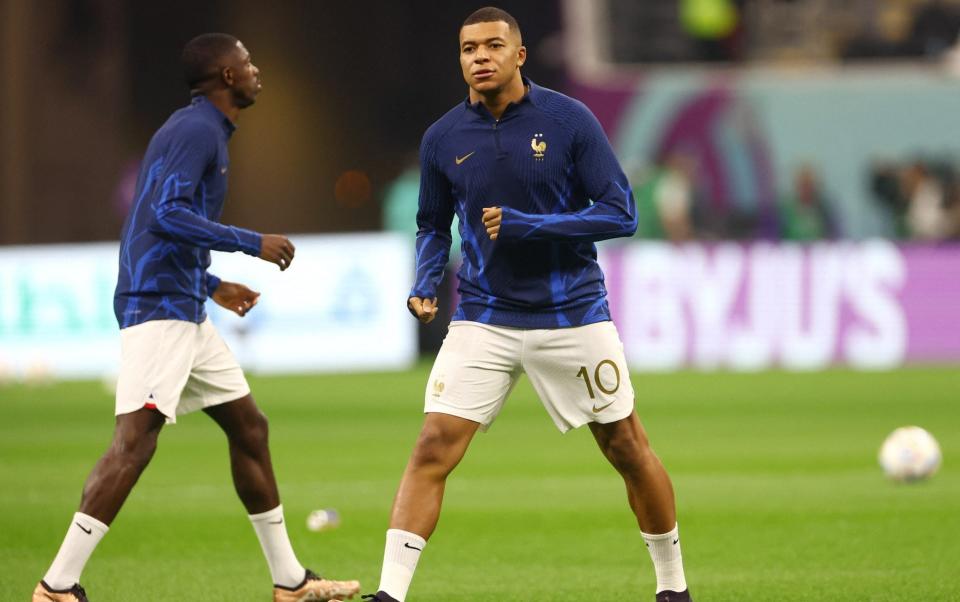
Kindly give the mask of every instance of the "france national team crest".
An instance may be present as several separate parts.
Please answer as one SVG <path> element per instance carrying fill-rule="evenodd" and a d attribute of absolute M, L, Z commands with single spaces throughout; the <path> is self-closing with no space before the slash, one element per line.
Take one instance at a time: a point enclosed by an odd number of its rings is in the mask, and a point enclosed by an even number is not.
<path fill-rule="evenodd" d="M 531 141 L 531 147 L 534 151 L 533 158 L 538 161 L 542 161 L 548 144 L 543 139 L 543 133 L 536 133 Z"/>

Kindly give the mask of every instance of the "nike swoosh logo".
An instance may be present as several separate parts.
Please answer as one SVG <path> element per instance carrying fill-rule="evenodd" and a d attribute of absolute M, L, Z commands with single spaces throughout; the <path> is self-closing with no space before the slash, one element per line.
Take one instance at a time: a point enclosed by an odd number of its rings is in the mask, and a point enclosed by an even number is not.
<path fill-rule="evenodd" d="M 477 151 L 473 151 L 468 154 L 462 157 L 455 157 L 455 161 L 457 165 L 461 164 L 474 154 Z"/>
<path fill-rule="evenodd" d="M 673 545 L 674 545 L 678 544 L 679 540 L 678 538 L 674 540 L 673 541 Z"/>
<path fill-rule="evenodd" d="M 592 409 L 593 413 L 598 413 L 603 410 L 612 405 L 616 400 L 599 407 L 595 405 L 594 405 Z"/>
<path fill-rule="evenodd" d="M 279 519 L 281 520 L 275 521 L 268 521 L 269 524 L 273 524 L 278 525 L 283 523 L 283 518 Z"/>
<path fill-rule="evenodd" d="M 422 549 L 411 545 L 407 542 L 405 542 L 404 545 L 404 547 L 422 552 Z"/>
<path fill-rule="evenodd" d="M 79 522 L 74 523 L 83 531 L 88 535 L 92 534 L 92 528 L 86 528 L 79 523 Z"/>

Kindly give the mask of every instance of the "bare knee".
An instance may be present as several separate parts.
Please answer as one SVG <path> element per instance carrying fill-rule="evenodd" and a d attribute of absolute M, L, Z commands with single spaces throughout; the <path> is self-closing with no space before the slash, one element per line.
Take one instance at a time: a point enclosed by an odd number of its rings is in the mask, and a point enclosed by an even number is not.
<path fill-rule="evenodd" d="M 634 474 L 642 470 L 650 463 L 659 461 L 653 452 L 646 437 L 642 432 L 626 431 L 615 435 L 605 442 L 603 449 L 604 454 L 617 471 L 623 475 Z"/>
<path fill-rule="evenodd" d="M 269 422 L 265 414 L 257 410 L 245 419 L 242 427 L 239 432 L 230 434 L 231 441 L 243 448 L 247 452 L 254 455 L 267 449 L 269 438 Z"/>
<path fill-rule="evenodd" d="M 411 467 L 421 471 L 425 470 L 439 473 L 444 475 L 450 472 L 459 461 L 460 456 L 455 450 L 457 446 L 455 439 L 438 428 L 426 426 L 421 432 L 410 460 Z"/>
<path fill-rule="evenodd" d="M 121 428 L 116 431 L 110 448 L 109 454 L 129 464 L 134 468 L 142 470 L 149 462 L 156 451 L 159 431 L 148 431 L 144 432 Z"/>

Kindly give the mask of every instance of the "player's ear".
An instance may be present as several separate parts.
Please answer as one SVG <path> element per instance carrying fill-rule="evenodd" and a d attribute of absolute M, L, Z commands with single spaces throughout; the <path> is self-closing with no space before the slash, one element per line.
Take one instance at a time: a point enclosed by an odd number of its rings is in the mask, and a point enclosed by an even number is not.
<path fill-rule="evenodd" d="M 225 67 L 221 69 L 221 78 L 224 83 L 228 86 L 232 86 L 235 80 L 235 76 L 231 67 Z"/>
<path fill-rule="evenodd" d="M 518 50 L 518 55 L 517 68 L 522 67 L 525 62 L 527 54 L 525 46 L 520 46 Z"/>

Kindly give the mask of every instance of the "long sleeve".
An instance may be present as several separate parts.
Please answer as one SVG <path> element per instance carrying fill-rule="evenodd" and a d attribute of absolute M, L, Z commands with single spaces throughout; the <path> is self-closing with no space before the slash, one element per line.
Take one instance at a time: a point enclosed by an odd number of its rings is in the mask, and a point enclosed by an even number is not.
<path fill-rule="evenodd" d="M 577 242 L 593 242 L 611 238 L 631 236 L 637 229 L 637 218 L 635 202 L 628 182 L 599 123 L 589 110 L 584 108 L 575 140 L 574 159 L 576 172 L 592 204 L 578 211 L 555 214 L 529 214 L 504 206 L 499 237 L 503 240 L 561 240 Z"/>
<path fill-rule="evenodd" d="M 152 205 L 152 219 L 148 229 L 158 236 L 204 249 L 231 252 L 240 251 L 257 257 L 260 253 L 261 235 L 252 231 L 215 222 L 202 215 L 193 202 L 196 189 L 216 152 L 214 133 L 203 127 L 194 127 L 184 132 L 172 143 L 164 160 L 159 181 L 160 191 L 159 200 Z"/>
<path fill-rule="evenodd" d="M 212 296 L 221 283 L 221 279 L 208 271 L 205 274 L 205 281 L 206 285 L 207 297 Z"/>
<path fill-rule="evenodd" d="M 418 231 L 416 241 L 416 281 L 410 293 L 410 297 L 434 298 L 448 260 L 452 238 L 450 230 L 454 214 L 454 204 L 449 182 L 437 164 L 434 147 L 428 132 L 421 145 L 420 156 L 421 169 L 419 203 L 417 217 Z"/>

